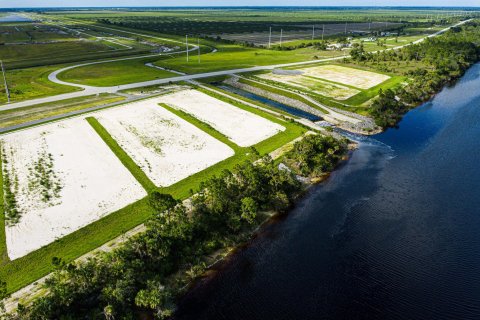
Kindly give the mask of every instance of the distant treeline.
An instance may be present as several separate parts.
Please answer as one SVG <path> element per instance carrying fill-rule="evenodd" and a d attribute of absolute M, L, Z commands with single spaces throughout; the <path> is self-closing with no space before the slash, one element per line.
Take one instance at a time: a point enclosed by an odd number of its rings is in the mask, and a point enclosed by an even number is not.
<path fill-rule="evenodd" d="M 407 85 L 394 91 L 388 90 L 379 92 L 379 98 L 374 101 L 370 114 L 375 118 L 377 125 L 384 127 L 395 126 L 405 113 L 410 109 L 430 99 L 446 85 L 452 84 L 463 75 L 469 67 L 480 60 L 480 25 L 477 20 L 452 29 L 444 34 L 427 40 L 418 44 L 408 46 L 396 51 L 391 50 L 373 54 L 364 52 L 362 46 L 355 47 L 351 53 L 352 59 L 358 62 L 364 62 L 373 66 L 383 64 L 383 71 L 392 71 L 393 67 L 388 67 L 388 63 L 392 63 L 400 61 L 407 61 L 418 65 L 418 67 L 406 73 L 410 80 Z"/>

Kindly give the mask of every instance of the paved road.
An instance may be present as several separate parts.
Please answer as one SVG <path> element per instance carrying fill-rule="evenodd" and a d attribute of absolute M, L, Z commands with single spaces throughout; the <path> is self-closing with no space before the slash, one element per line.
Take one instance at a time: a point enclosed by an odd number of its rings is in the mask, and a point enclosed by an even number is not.
<path fill-rule="evenodd" d="M 156 56 L 157 55 L 146 55 L 148 56 L 131 57 L 102 61 L 86 63 L 76 65 L 68 67 L 55 71 L 49 75 L 49 80 L 55 83 L 79 87 L 85 89 L 81 91 L 42 98 L 13 103 L 6 105 L 0 106 L 0 110 L 8 110 L 44 103 L 85 96 L 102 93 L 114 93 L 121 90 L 138 88 L 140 87 L 158 85 L 174 82 L 185 81 L 232 74 L 253 72 L 255 71 L 270 70 L 283 67 L 298 66 L 314 63 L 343 59 L 343 56 L 339 57 L 291 63 L 252 67 L 248 68 L 226 70 L 179 76 L 135 83 L 117 86 L 105 87 L 96 87 L 70 83 L 59 80 L 57 77 L 59 73 L 71 69 L 78 67 L 95 64 L 118 61 L 137 59 Z M 426 37 L 413 42 L 415 44 L 419 43 L 428 38 L 434 37 L 445 32 L 453 27 L 459 26 L 471 20 L 472 19 L 463 21 L 439 31 Z M 397 50 L 411 44 L 406 44 L 398 47 L 387 49 L 385 50 Z M 197 47 L 194 47 L 188 51 L 194 51 Z"/>
<path fill-rule="evenodd" d="M 248 72 L 262 70 L 267 70 L 282 67 L 299 65 L 322 61 L 326 61 L 344 58 L 344 57 L 334 58 L 287 64 L 282 64 L 258 67 L 222 71 L 205 73 L 193 75 L 188 75 L 151 81 L 137 83 L 116 87 L 105 87 L 107 88 L 85 86 L 84 91 L 54 96 L 46 98 L 30 100 L 24 102 L 14 103 L 2 108 L 3 110 L 7 109 L 13 109 L 40 103 L 50 102 L 98 93 L 110 92 L 111 93 L 121 90 L 141 87 L 143 86 L 167 83 L 171 81 L 192 81 L 197 79 L 219 75 L 223 75 Z M 23 288 L 13 294 L 10 298 L 5 300 L 7 310 L 10 311 L 14 310 L 20 300 L 31 297 L 38 293 L 41 289 L 41 285 L 48 275 L 38 281 Z M 83 260 L 91 256 L 100 251 L 108 251 L 117 246 L 127 239 L 129 235 L 135 234 L 144 230 L 144 226 L 142 224 L 93 251 L 86 254 L 76 260 Z M 319 129 L 314 124 L 305 119 L 305 125 Z M 445 29 L 427 37 L 433 37 L 444 32 L 450 28 Z M 457 26 L 467 22 L 468 20 L 455 25 Z M 426 38 L 415 41 L 417 44 Z M 225 93 L 215 90 L 220 95 Z M 212 90 L 211 88 L 205 87 L 205 89 Z M 253 105 L 253 107 L 260 108 L 259 106 Z M 266 109 L 265 111 L 274 112 Z M 98 89 L 99 91 L 91 92 Z M 126 60 L 131 58 L 121 59 Z M 246 103 L 244 100 L 242 103 Z"/>

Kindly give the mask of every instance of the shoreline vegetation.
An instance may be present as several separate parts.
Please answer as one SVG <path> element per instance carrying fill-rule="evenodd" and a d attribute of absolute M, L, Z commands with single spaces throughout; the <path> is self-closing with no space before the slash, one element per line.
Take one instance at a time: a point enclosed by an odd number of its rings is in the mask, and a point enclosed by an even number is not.
<path fill-rule="evenodd" d="M 310 134 L 295 142 L 290 149 L 275 159 L 263 155 L 261 144 L 257 148 L 242 148 L 246 153 L 235 167 L 227 169 L 213 176 L 207 175 L 199 186 L 190 191 L 190 199 L 180 202 L 180 197 L 169 189 L 153 188 L 150 181 L 143 181 L 150 193 L 142 202 L 143 209 L 156 213 L 145 222 L 146 230 L 125 241 L 123 245 L 109 252 L 105 252 L 81 262 L 70 262 L 67 257 L 53 257 L 52 262 L 55 270 L 42 286 L 42 294 L 33 298 L 29 305 L 19 305 L 16 314 L 0 314 L 0 319 L 78 319 L 150 318 L 167 319 L 175 313 L 175 301 L 198 279 L 204 276 L 212 265 L 231 253 L 231 249 L 251 239 L 252 234 L 274 215 L 287 213 L 311 186 L 326 179 L 348 156 L 354 145 L 346 139 L 339 139 L 319 134 Z M 405 113 L 431 98 L 445 86 L 455 83 L 469 67 L 480 60 L 480 26 L 478 21 L 472 21 L 434 38 L 396 50 L 373 53 L 363 49 L 363 42 L 354 44 L 350 52 L 351 57 L 338 60 L 337 64 L 397 76 L 393 84 L 380 89 L 376 87 L 345 100 L 349 105 L 318 95 L 319 102 L 351 116 L 370 116 L 381 128 L 395 127 Z M 102 138 L 108 140 L 100 131 L 104 130 L 93 117 L 87 120 Z M 0 297 L 8 297 L 7 284 L 0 281 Z M 229 99 L 212 93 L 207 93 L 221 100 Z M 7 200 L 0 197 L 0 207 Z M 107 143 L 112 150 L 118 147 Z M 238 107 L 242 104 L 231 102 Z"/>
<path fill-rule="evenodd" d="M 351 51 L 351 60 L 363 66 L 374 67 L 385 72 L 394 72 L 402 62 L 406 65 L 417 65 L 410 69 L 404 73 L 409 79 L 407 85 L 395 89 L 379 90 L 378 97 L 372 103 L 370 114 L 374 119 L 376 124 L 382 128 L 395 127 L 406 112 L 430 100 L 441 90 L 446 86 L 452 85 L 474 64 L 480 61 L 480 25 L 478 21 L 471 21 L 459 27 L 452 28 L 447 32 L 435 38 L 428 38 L 423 42 L 404 47 L 399 50 L 383 51 L 375 54 L 365 53 L 360 46 Z"/>
<path fill-rule="evenodd" d="M 175 300 L 187 290 L 194 280 L 202 276 L 218 257 L 228 256 L 231 248 L 247 241 L 258 228 L 276 213 L 281 214 L 288 212 L 309 187 L 325 179 L 347 156 L 353 145 L 346 139 L 339 139 L 318 134 L 309 134 L 294 143 L 291 149 L 274 161 L 268 156 L 261 157 L 252 147 L 253 161 L 248 160 L 203 182 L 197 190 L 191 191 L 191 197 L 186 201 L 181 202 L 170 195 L 154 191 L 148 196 L 148 205 L 157 213 L 145 223 L 146 231 L 133 237 L 120 247 L 108 253 L 102 253 L 83 262 L 67 263 L 58 257 L 52 260 L 56 270 L 44 283 L 45 296 L 37 298 L 28 306 L 19 305 L 16 315 L 5 315 L 6 319 L 70 319 L 84 317 L 95 319 L 109 315 L 134 317 L 142 314 L 161 319 L 169 318 L 175 312 Z"/>

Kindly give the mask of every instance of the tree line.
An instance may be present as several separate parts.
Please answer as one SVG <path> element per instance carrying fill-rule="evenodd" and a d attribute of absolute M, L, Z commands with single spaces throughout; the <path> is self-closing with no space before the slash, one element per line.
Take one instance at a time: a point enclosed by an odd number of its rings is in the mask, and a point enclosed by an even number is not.
<path fill-rule="evenodd" d="M 408 84 L 395 90 L 379 91 L 379 97 L 372 103 L 371 114 L 379 126 L 386 127 L 395 126 L 405 113 L 410 109 L 428 100 L 446 85 L 452 84 L 462 76 L 469 67 L 480 60 L 480 25 L 477 20 L 451 29 L 442 35 L 427 39 L 421 43 L 415 44 L 396 50 L 385 51 L 373 54 L 364 52 L 363 48 L 360 44 L 352 50 L 351 56 L 354 61 L 380 68 L 382 71 L 395 72 L 395 63 L 398 67 L 402 61 L 404 66 L 412 65 L 417 67 L 410 68 L 404 73 L 409 79 Z"/>

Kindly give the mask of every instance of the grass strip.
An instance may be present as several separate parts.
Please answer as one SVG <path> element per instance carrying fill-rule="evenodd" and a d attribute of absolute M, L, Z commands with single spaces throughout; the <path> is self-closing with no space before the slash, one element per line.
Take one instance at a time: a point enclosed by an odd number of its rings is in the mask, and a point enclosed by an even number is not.
<path fill-rule="evenodd" d="M 98 96 L 90 96 L 78 98 L 74 98 L 51 103 L 47 103 L 15 109 L 2 111 L 0 108 L 0 128 L 6 128 L 15 126 L 29 122 L 32 122 L 69 113 L 102 105 L 111 104 L 125 100 L 126 97 L 108 94 L 101 94 Z"/>
<path fill-rule="evenodd" d="M 107 145 L 118 158 L 122 163 L 132 174 L 137 180 L 145 189 L 148 192 L 155 190 L 157 188 L 154 183 L 150 180 L 144 172 L 120 146 L 117 142 L 100 123 L 96 118 L 92 117 L 87 117 L 86 119 L 88 122 Z"/>
<path fill-rule="evenodd" d="M 182 110 L 176 109 L 171 107 L 164 103 L 160 103 L 159 105 L 174 114 L 192 124 L 196 127 L 205 132 L 216 139 L 229 146 L 236 152 L 240 151 L 241 147 L 234 143 L 223 134 L 218 131 L 208 124 L 198 119 L 194 116 Z"/>
<path fill-rule="evenodd" d="M 403 82 L 407 81 L 407 78 L 402 76 L 394 76 L 389 79 L 375 86 L 368 89 L 364 90 L 357 94 L 344 101 L 346 103 L 352 105 L 358 105 L 362 104 L 371 99 L 377 96 L 380 89 L 384 91 L 390 89 L 394 90 L 402 85 Z"/>
<path fill-rule="evenodd" d="M 18 259 L 7 262 L 0 267 L 0 279 L 7 282 L 7 289 L 10 294 L 52 272 L 54 268 L 51 262 L 53 257 L 60 257 L 67 263 L 119 236 L 144 222 L 154 214 L 148 203 L 148 199 L 144 198 L 124 208 L 112 213 L 93 223 L 31 253 Z M 248 159 L 253 155 L 250 148 L 242 148 L 238 147 L 240 151 L 233 156 L 191 176 L 178 182 L 171 186 L 159 189 L 163 192 L 167 192 L 179 199 L 184 199 L 190 196 L 192 190 L 197 190 L 200 183 L 226 169 L 232 169 L 240 162 Z M 295 123 L 281 120 L 250 107 L 250 111 L 285 126 L 286 130 L 253 146 L 263 155 L 275 150 L 302 135 L 307 130 L 301 126 Z M 95 118 L 87 119 L 97 132 L 101 131 L 107 133 L 107 137 L 113 141 L 122 152 L 124 152 Z M 139 169 L 130 158 L 133 168 Z"/>
<path fill-rule="evenodd" d="M 54 267 L 51 262 L 53 257 L 60 257 L 66 262 L 72 261 L 80 256 L 97 248 L 147 220 L 154 213 L 148 204 L 147 197 L 124 208 L 110 214 L 97 221 L 27 255 L 9 262 L 1 266 L 0 271 L 0 279 L 7 282 L 7 291 L 11 293 L 37 280 L 53 271 Z"/>
<path fill-rule="evenodd" d="M 5 224 L 4 201 L 4 195 L 3 174 L 3 170 L 2 145 L 0 142 L 0 266 L 4 265 L 4 264 L 9 262 L 7 251 L 6 241 Z"/>

